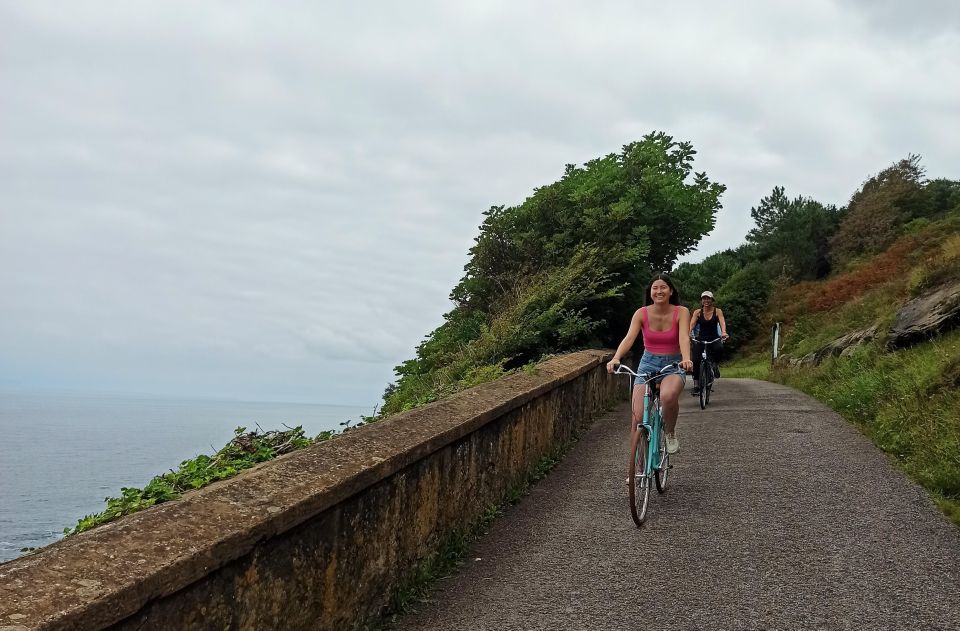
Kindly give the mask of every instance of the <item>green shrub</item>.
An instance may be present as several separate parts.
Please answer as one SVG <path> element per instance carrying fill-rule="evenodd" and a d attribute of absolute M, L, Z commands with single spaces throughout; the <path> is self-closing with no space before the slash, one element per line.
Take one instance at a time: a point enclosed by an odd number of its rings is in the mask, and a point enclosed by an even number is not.
<path fill-rule="evenodd" d="M 728 378 L 749 378 L 763 380 L 768 379 L 771 371 L 771 358 L 769 354 L 765 354 L 760 356 L 742 357 L 735 361 L 722 364 L 721 372 L 723 377 Z"/>
<path fill-rule="evenodd" d="M 730 338 L 728 348 L 735 349 L 754 336 L 759 327 L 758 315 L 762 313 L 765 307 L 771 284 L 767 273 L 762 264 L 754 262 L 748 265 L 730 277 L 716 293 L 717 304 L 723 310 Z"/>
<path fill-rule="evenodd" d="M 315 438 L 309 438 L 304 435 L 302 427 L 298 426 L 286 431 L 249 432 L 243 427 L 236 428 L 234 437 L 229 443 L 212 456 L 202 454 L 193 459 L 183 461 L 177 470 L 154 477 L 143 489 L 122 487 L 120 497 L 106 497 L 107 508 L 103 512 L 82 517 L 74 528 L 66 528 L 63 534 L 72 535 L 85 531 L 118 518 L 179 497 L 184 492 L 201 488 L 213 482 L 231 477 L 243 470 L 286 453 L 332 437 L 334 432 L 323 432 Z"/>

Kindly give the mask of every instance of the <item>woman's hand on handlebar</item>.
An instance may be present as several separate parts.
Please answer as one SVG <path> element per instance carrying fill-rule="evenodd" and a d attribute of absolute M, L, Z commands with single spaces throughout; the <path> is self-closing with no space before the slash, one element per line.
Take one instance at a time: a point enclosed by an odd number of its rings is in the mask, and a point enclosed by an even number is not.
<path fill-rule="evenodd" d="M 618 359 L 613 359 L 607 363 L 607 373 L 613 374 L 616 369 L 621 363 Z"/>
<path fill-rule="evenodd" d="M 692 372 L 693 368 L 693 363 L 690 359 L 685 359 L 679 362 L 679 367 L 687 372 Z"/>

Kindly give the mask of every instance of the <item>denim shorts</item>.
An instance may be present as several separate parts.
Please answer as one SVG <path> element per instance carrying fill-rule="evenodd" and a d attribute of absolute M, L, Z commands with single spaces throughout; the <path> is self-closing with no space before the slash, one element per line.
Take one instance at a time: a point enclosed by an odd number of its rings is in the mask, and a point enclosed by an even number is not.
<path fill-rule="evenodd" d="M 656 355 L 645 351 L 642 356 L 636 372 L 640 374 L 656 372 L 668 364 L 680 362 L 682 358 L 680 354 L 672 355 Z M 668 372 L 655 380 L 658 383 L 668 376 L 674 374 L 678 375 L 683 380 L 684 386 L 686 381 L 686 372 L 676 366 L 673 370 Z M 645 383 L 639 379 L 634 379 L 634 386 Z"/>

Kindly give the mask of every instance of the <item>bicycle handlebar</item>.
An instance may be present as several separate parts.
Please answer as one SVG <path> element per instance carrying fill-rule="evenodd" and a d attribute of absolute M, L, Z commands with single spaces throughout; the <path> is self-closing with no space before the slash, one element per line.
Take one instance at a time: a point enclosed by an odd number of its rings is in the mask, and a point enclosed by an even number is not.
<path fill-rule="evenodd" d="M 639 374 L 635 372 L 623 363 L 618 364 L 616 369 L 614 370 L 614 374 L 624 374 L 629 375 L 635 378 L 642 379 L 646 383 L 660 376 L 670 370 L 675 369 L 679 369 L 679 363 L 675 362 L 665 366 L 655 373 L 645 373 Z M 676 373 L 668 373 L 672 375 Z"/>
<path fill-rule="evenodd" d="M 710 344 L 722 341 L 723 340 L 722 336 L 714 339 L 715 340 L 705 341 L 699 338 L 694 337 L 690 337 L 691 341 L 693 341 L 705 344 Z"/>

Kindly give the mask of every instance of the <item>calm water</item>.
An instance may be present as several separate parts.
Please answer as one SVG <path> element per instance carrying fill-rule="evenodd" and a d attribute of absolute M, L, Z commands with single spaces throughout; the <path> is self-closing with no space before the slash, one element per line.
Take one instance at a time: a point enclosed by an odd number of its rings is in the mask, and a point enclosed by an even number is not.
<path fill-rule="evenodd" d="M 18 557 L 22 548 L 44 546 L 59 539 L 64 527 L 73 527 L 80 517 L 103 510 L 105 497 L 118 495 L 122 486 L 142 487 L 149 479 L 201 453 L 212 453 L 228 442 L 237 426 L 283 429 L 283 425 L 302 425 L 307 435 L 338 428 L 341 422 L 373 412 L 373 407 L 164 399 L 0 394 L 0 562 Z"/>

